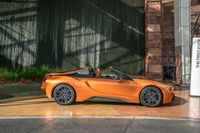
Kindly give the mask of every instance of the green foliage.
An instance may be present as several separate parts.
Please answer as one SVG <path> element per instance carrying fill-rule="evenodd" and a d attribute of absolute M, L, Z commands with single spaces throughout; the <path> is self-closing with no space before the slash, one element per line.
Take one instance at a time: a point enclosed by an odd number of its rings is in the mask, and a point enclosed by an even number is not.
<path fill-rule="evenodd" d="M 13 80 L 28 79 L 42 79 L 46 73 L 54 72 L 59 71 L 63 70 L 62 69 L 56 68 L 51 68 L 47 66 L 42 66 L 39 68 L 32 68 L 24 69 L 20 70 L 20 69 L 15 70 L 11 70 L 3 68 L 0 68 L 0 80 Z"/>

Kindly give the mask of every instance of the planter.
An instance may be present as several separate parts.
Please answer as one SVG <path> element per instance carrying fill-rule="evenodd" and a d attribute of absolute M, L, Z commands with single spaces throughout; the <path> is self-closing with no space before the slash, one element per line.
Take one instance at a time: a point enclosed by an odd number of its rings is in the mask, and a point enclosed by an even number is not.
<path fill-rule="evenodd" d="M 41 83 L 39 82 L 1 82 L 0 85 L 0 99 L 8 98 L 12 97 L 27 96 L 33 96 L 44 95 L 44 93 L 41 89 L 41 87 L 40 89 Z"/>

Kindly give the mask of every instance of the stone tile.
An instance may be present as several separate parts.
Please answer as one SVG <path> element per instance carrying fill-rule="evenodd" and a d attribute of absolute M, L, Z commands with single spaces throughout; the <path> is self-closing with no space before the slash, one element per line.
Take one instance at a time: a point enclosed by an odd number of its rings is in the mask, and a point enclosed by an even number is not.
<path fill-rule="evenodd" d="M 147 21 L 145 21 L 149 23 L 147 24 L 160 24 L 161 18 L 160 16 L 155 16 L 151 15 L 153 16 L 149 16 L 145 17 L 147 18 Z"/>
<path fill-rule="evenodd" d="M 147 70 L 148 72 L 157 73 L 162 73 L 162 65 L 148 65 Z"/>
<path fill-rule="evenodd" d="M 162 55 L 165 56 L 170 56 L 175 55 L 175 51 L 172 49 L 165 49 L 162 51 Z"/>
<path fill-rule="evenodd" d="M 163 65 L 174 65 L 175 63 L 175 56 L 164 56 L 163 55 L 162 60 Z"/>
<path fill-rule="evenodd" d="M 157 40 L 161 40 L 161 34 L 159 33 L 147 33 L 147 39 L 148 41 Z"/>
<path fill-rule="evenodd" d="M 162 63 L 162 59 L 161 56 L 157 56 L 153 55 L 152 56 L 148 56 L 146 59 L 146 64 L 150 65 L 157 64 L 155 65 L 160 64 Z"/>
<path fill-rule="evenodd" d="M 148 44 L 147 47 L 150 48 L 161 48 L 161 40 L 154 39 L 156 40 L 150 40 L 146 43 Z"/>
<path fill-rule="evenodd" d="M 1 110 L 0 111 L 0 116 L 61 116 L 65 117 L 69 116 L 73 118 L 73 116 L 129 116 L 139 116 L 174 117 L 183 117 L 200 118 L 200 109 L 198 105 L 200 105 L 200 98 L 198 97 L 194 97 L 194 98 L 189 96 L 189 91 L 187 90 L 180 90 L 180 89 L 176 91 L 175 92 L 176 97 L 174 101 L 168 104 L 160 106 L 161 107 L 151 108 L 145 107 L 137 104 L 115 103 L 107 102 L 109 103 L 103 102 L 88 102 L 78 103 L 68 106 L 63 106 L 59 105 L 54 101 L 47 98 L 42 98 L 27 100 L 16 101 L 10 102 L 1 103 L 0 106 Z M 151 76 L 153 76 L 157 78 L 159 78 L 160 74 L 156 73 L 149 73 L 151 78 Z"/>
<path fill-rule="evenodd" d="M 151 55 L 154 56 L 161 56 L 162 53 L 160 52 L 162 52 L 160 48 L 149 48 L 147 52 L 148 52 L 147 59 L 149 55 L 150 57 Z"/>
<path fill-rule="evenodd" d="M 160 32 L 160 24 L 148 24 L 147 27 L 147 32 Z"/>
<path fill-rule="evenodd" d="M 163 43 L 162 41 L 162 48 L 163 50 L 168 49 L 169 49 L 175 52 L 175 50 L 174 46 L 175 48 L 174 43 L 174 39 L 162 39 Z"/>
<path fill-rule="evenodd" d="M 167 33 L 175 34 L 174 33 L 174 27 L 172 26 L 167 25 L 162 27 L 162 32 Z M 171 37 L 170 36 L 170 38 L 171 38 Z"/>
<path fill-rule="evenodd" d="M 162 34 L 162 38 L 167 39 L 173 39 L 174 37 L 174 33 L 170 32 L 163 32 Z"/>
<path fill-rule="evenodd" d="M 162 0 L 162 4 L 166 4 L 164 5 L 168 4 L 169 6 L 173 5 L 174 1 L 175 0 Z"/>
<path fill-rule="evenodd" d="M 174 19 L 173 18 L 169 18 L 166 20 L 167 19 L 163 19 L 162 24 L 162 28 L 169 27 L 174 27 Z"/>
<path fill-rule="evenodd" d="M 147 9 L 148 12 L 152 12 L 156 13 L 161 11 L 161 9 L 160 2 L 148 2 Z"/>
<path fill-rule="evenodd" d="M 175 5 L 171 4 L 173 5 L 166 4 L 161 5 L 163 6 L 163 12 L 165 15 L 169 15 L 167 16 L 163 16 L 163 18 L 170 18 L 168 17 L 172 18 L 173 17 L 173 13 L 174 7 L 173 6 Z"/>
<path fill-rule="evenodd" d="M 163 76 L 161 73 L 159 73 L 147 72 L 146 74 L 149 79 L 162 80 Z"/>

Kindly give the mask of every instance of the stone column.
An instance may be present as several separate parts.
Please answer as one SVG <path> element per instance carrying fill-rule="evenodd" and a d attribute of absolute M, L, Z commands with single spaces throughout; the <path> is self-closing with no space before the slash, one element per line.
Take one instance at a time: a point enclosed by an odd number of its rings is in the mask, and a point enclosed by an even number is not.
<path fill-rule="evenodd" d="M 172 0 L 162 0 L 162 23 L 161 27 L 162 35 L 162 60 L 164 76 L 164 80 L 169 80 L 174 81 L 176 78 L 175 60 L 175 51 L 174 31 L 174 1 Z"/>
<path fill-rule="evenodd" d="M 174 16 L 175 22 L 175 47 L 176 65 L 176 75 L 177 83 L 180 84 L 188 84 L 190 81 L 190 45 L 191 41 L 190 28 L 190 0 L 174 0 L 174 8 L 175 18 Z"/>
<path fill-rule="evenodd" d="M 162 15 L 161 6 L 161 0 L 145 0 L 145 27 L 146 45 L 146 50 L 145 69 L 145 73 L 147 77 L 152 79 L 161 80 L 163 79 L 163 75 L 162 56 L 162 46 L 161 27 L 161 13 Z"/>

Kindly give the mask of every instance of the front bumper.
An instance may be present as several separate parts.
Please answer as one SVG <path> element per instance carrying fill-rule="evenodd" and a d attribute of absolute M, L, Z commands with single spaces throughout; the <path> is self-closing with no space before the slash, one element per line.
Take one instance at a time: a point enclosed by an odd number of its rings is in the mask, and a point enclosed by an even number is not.
<path fill-rule="evenodd" d="M 172 93 L 172 101 L 176 100 L 175 99 L 175 95 L 176 94 Z"/>

